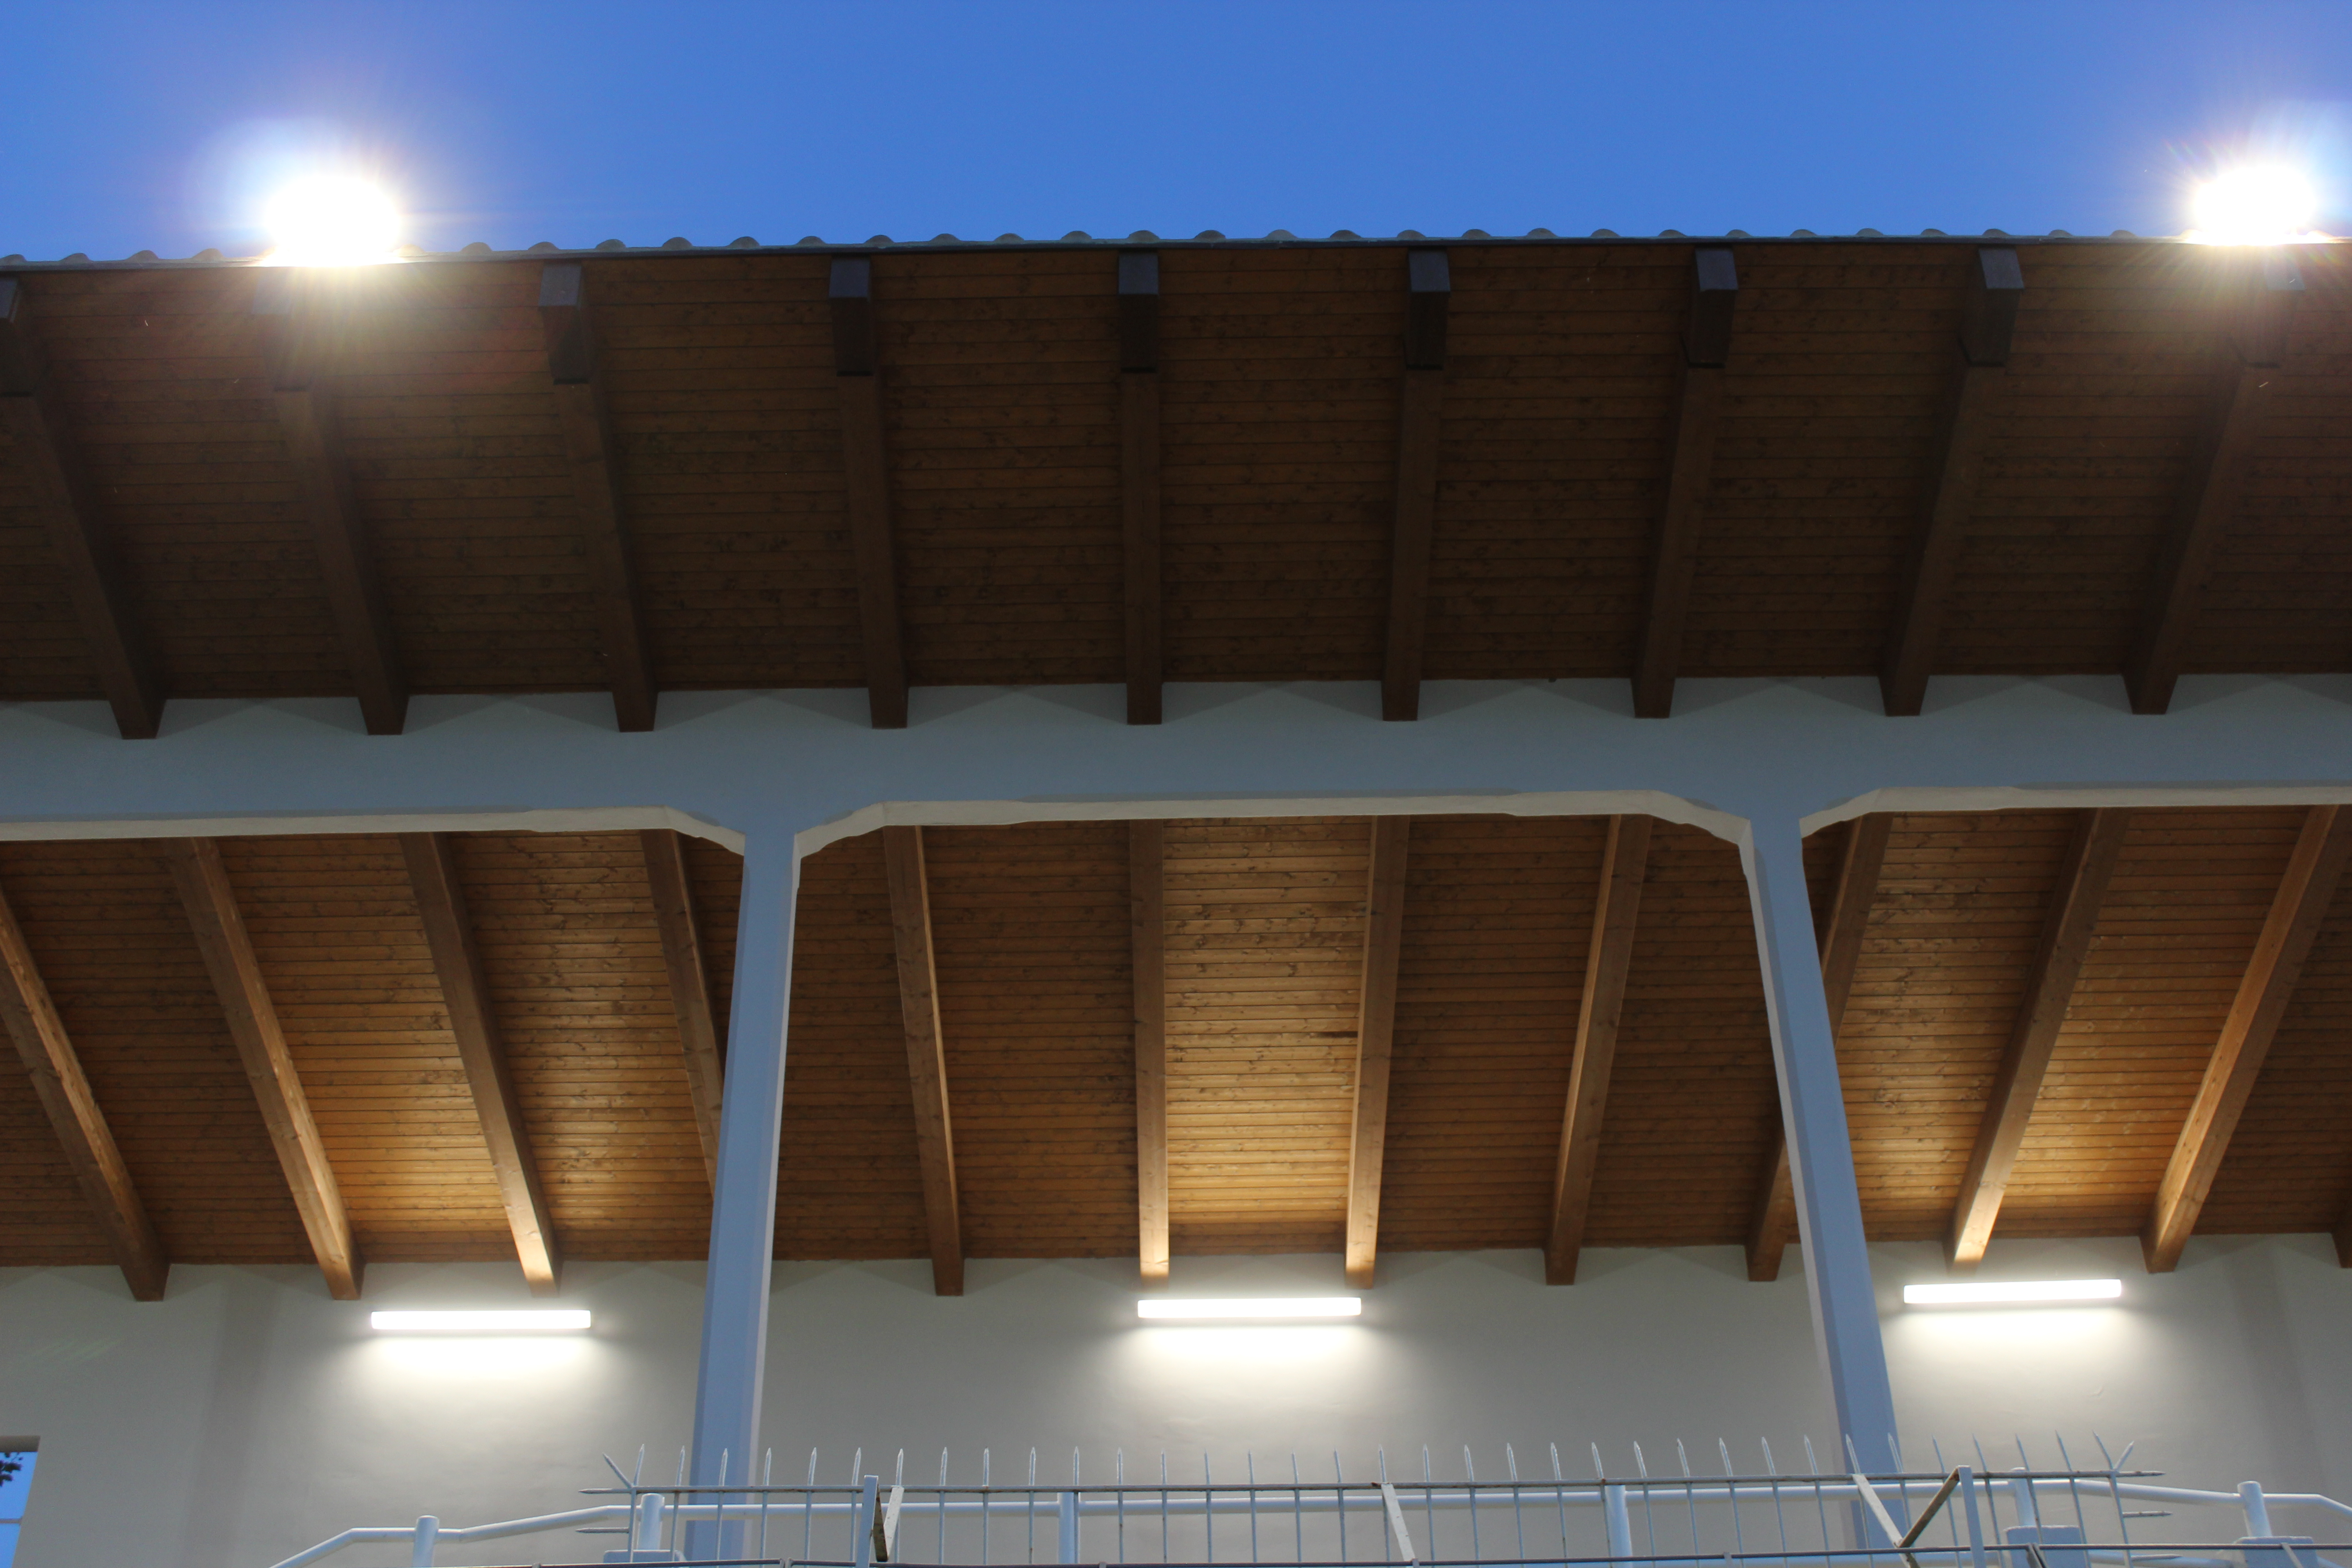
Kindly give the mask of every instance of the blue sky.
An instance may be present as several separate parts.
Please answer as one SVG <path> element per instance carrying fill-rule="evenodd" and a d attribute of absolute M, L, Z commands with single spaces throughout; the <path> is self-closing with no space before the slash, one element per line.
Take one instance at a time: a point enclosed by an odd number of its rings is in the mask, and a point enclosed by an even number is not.
<path fill-rule="evenodd" d="M 1783 232 L 2181 229 L 2184 188 L 2199 169 L 2258 150 L 2309 160 L 2336 223 L 2352 225 L 2352 5 L 2341 4 L 1767 4 L 1254 0 L 769 4 L 354 4 L 129 5 L 88 0 L 12 12 L 0 106 L 0 253 L 256 251 L 258 190 L 308 158 L 380 169 L 414 209 L 410 237 L 429 247 L 695 239 L 1093 234 L 1457 231 Z"/>

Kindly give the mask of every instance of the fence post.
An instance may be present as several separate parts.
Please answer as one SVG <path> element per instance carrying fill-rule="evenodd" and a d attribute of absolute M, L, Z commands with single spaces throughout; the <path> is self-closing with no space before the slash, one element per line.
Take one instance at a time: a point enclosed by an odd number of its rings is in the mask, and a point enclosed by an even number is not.
<path fill-rule="evenodd" d="M 1621 1484 L 1605 1484 L 1602 1489 L 1605 1528 L 1610 1553 L 1613 1562 L 1630 1559 L 1633 1554 L 1626 1487 Z"/>
<path fill-rule="evenodd" d="M 854 1568 L 870 1568 L 875 1560 L 874 1539 L 877 1531 L 878 1476 L 869 1474 L 862 1478 L 861 1489 L 854 1506 L 852 1523 L 853 1531 L 852 1558 Z"/>
<path fill-rule="evenodd" d="M 1976 1479 L 1971 1467 L 1958 1467 L 1959 1479 L 1958 1489 L 1963 1505 L 1970 1558 L 1971 1568 L 1987 1568 L 1984 1541 L 1976 1496 Z"/>
<path fill-rule="evenodd" d="M 415 1528 L 410 1568 L 433 1568 L 439 1529 L 439 1521 L 436 1516 L 426 1515 L 419 1518 Z"/>
<path fill-rule="evenodd" d="M 1064 1490 L 1057 1499 L 1058 1546 L 1057 1563 L 1064 1564 L 1078 1563 L 1079 1494 L 1075 1490 Z"/>
<path fill-rule="evenodd" d="M 2246 1523 L 2246 1533 L 2252 1537 L 2268 1537 L 2273 1533 L 2267 1513 L 2266 1501 L 2260 1483 L 2252 1481 L 2241 1482 L 2237 1489 Z"/>

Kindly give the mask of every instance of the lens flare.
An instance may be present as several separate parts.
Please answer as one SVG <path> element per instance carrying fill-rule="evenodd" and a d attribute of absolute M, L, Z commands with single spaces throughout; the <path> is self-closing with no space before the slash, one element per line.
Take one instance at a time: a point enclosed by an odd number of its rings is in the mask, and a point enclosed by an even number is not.
<path fill-rule="evenodd" d="M 2226 245 L 2272 245 L 2290 243 L 2305 237 L 2318 203 L 2310 181 L 2294 170 L 2279 165 L 2257 165 L 2231 170 L 2205 184 L 2196 193 L 2193 208 L 2197 230 L 2195 237 L 2206 243 Z"/>
<path fill-rule="evenodd" d="M 319 176 L 300 180 L 280 189 L 268 205 L 267 222 L 276 245 L 268 259 L 278 265 L 313 267 L 371 265 L 394 259 L 394 249 L 401 237 L 401 212 L 387 192 L 362 180 L 343 176 Z"/>

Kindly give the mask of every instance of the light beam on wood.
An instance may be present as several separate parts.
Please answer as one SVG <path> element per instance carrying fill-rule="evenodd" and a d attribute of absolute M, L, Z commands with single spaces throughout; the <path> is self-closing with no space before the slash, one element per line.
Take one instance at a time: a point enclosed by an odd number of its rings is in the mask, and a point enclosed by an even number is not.
<path fill-rule="evenodd" d="M 1635 660 L 1634 704 L 1637 716 L 1662 718 L 1670 716 L 1712 464 L 1738 288 L 1733 252 L 1727 248 L 1702 247 L 1695 251 L 1694 285 L 1675 395 L 1665 499 L 1654 536 L 1645 612 Z"/>
<path fill-rule="evenodd" d="M 908 688 L 889 492 L 883 378 L 878 360 L 870 258 L 863 257 L 838 258 L 831 265 L 829 291 L 842 425 L 845 501 L 856 569 L 863 647 L 873 728 L 904 728 L 908 721 Z"/>
<path fill-rule="evenodd" d="M 164 1295 L 170 1263 L 11 908 L 0 895 L 0 1014 L 77 1182 L 135 1300 L 158 1300 Z"/>
<path fill-rule="evenodd" d="M 1360 1289 L 1372 1285 L 1375 1271 L 1396 994 L 1402 951 L 1404 898 L 1411 817 L 1382 816 L 1372 818 L 1367 886 L 1365 942 L 1352 1110 L 1344 1268 L 1348 1284 Z"/>
<path fill-rule="evenodd" d="M 1161 563 L 1160 395 L 1159 377 L 1160 294 L 1159 257 L 1155 251 L 1131 251 L 1119 254 L 1118 273 L 1120 346 L 1122 539 L 1124 577 L 1127 719 L 1131 725 L 1161 722 L 1163 668 Z"/>
<path fill-rule="evenodd" d="M 1171 1272 L 1164 913 L 1164 823 L 1135 820 L 1129 825 L 1136 1094 L 1139 1271 L 1145 1288 L 1164 1288 Z"/>
<path fill-rule="evenodd" d="M 47 382 L 32 328 L 30 301 L 20 279 L 0 275 L 0 416 L 29 492 L 30 510 L 37 515 L 65 578 L 66 588 L 101 687 L 123 738 L 152 738 L 158 731 L 163 700 L 160 679 L 138 624 L 118 565 L 102 533 L 95 493 L 70 436 L 62 403 Z"/>
<path fill-rule="evenodd" d="M 257 283 L 253 311 L 259 321 L 279 427 L 312 538 L 336 632 L 369 734 L 401 733 L 409 696 L 380 578 L 376 572 L 342 448 L 333 396 L 320 383 L 331 321 L 318 277 L 298 268 L 264 268 Z"/>
<path fill-rule="evenodd" d="M 1955 1271 L 1973 1270 L 1986 1250 L 2042 1086 L 2092 942 L 2097 918 L 2122 848 L 2129 814 L 2108 808 L 2078 813 L 2074 831 L 2044 919 L 2035 958 L 1959 1189 L 1947 1237 L 1947 1258 Z"/>
<path fill-rule="evenodd" d="M 921 827 L 896 826 L 882 828 L 903 1020 L 936 1294 L 946 1297 L 963 1294 L 963 1272 L 959 1196 Z"/>
<path fill-rule="evenodd" d="M 2296 265 L 2284 248 L 2263 251 L 2249 293 L 2236 313 L 2232 363 L 2217 374 L 2194 437 L 2191 454 L 2125 674 L 2131 705 L 2136 713 L 2165 713 L 2186 662 L 2214 557 L 2242 495 L 2250 455 L 2260 433 L 2264 406 L 2288 350 L 2293 310 L 2304 289 Z M 2224 253 L 2221 265 L 2241 264 L 2241 258 Z"/>
<path fill-rule="evenodd" d="M 658 697 L 644 630 L 642 603 L 631 561 L 625 511 L 618 489 L 611 418 L 603 381 L 596 374 L 596 354 L 586 295 L 586 269 L 580 262 L 551 262 L 542 266 L 539 302 L 552 388 L 580 515 L 585 564 L 596 605 L 601 649 L 621 731 L 653 730 Z"/>
<path fill-rule="evenodd" d="M 1451 274 L 1445 250 L 1415 248 L 1407 254 L 1407 323 L 1404 342 L 1398 455 L 1394 484 L 1389 614 L 1384 653 L 1382 711 L 1385 721 L 1416 720 L 1426 639 L 1428 588 L 1436 494 L 1438 442 L 1443 412 Z"/>
<path fill-rule="evenodd" d="M 715 1189 L 723 1078 L 723 1067 L 702 943 L 681 835 L 668 828 L 640 831 L 639 838 L 661 940 L 688 1091 L 709 1178 Z"/>
<path fill-rule="evenodd" d="M 398 837 L 441 989 L 451 1031 L 464 1068 L 524 1277 L 533 1295 L 553 1293 L 562 1259 L 527 1128 L 523 1120 L 492 1008 L 489 987 L 467 910 L 451 837 L 444 833 L 408 833 Z"/>
<path fill-rule="evenodd" d="M 1653 822 L 1647 816 L 1617 816 L 1610 818 L 1584 975 L 1555 1178 L 1550 1224 L 1545 1256 L 1547 1283 L 1573 1284 L 1585 1228 L 1646 869 Z"/>
<path fill-rule="evenodd" d="M 2352 808 L 2327 805 L 2310 808 L 2159 1188 L 2156 1204 L 2142 1238 L 2147 1267 L 2152 1273 L 2175 1269 L 2215 1179 L 2320 926 L 2324 922 L 2352 846 Z"/>
<path fill-rule="evenodd" d="M 363 1266 L 331 1161 L 268 991 L 216 841 L 209 838 L 163 839 L 159 847 L 173 879 L 291 1194 L 331 1298 L 354 1300 L 360 1297 Z"/>
<path fill-rule="evenodd" d="M 1939 411 L 1925 502 L 1899 582 L 1899 598 L 1879 670 L 1884 710 L 1890 715 L 1919 714 L 1979 486 L 1983 455 L 2005 377 L 2023 284 L 2018 252 L 2010 247 L 1979 247 L 1968 264 L 1956 357 Z"/>
<path fill-rule="evenodd" d="M 1817 934 L 1828 1015 L 1833 1036 L 1840 1027 L 1849 1001 L 1871 910 L 1882 875 L 1893 819 L 1889 814 L 1867 814 L 1851 821 L 1840 860 L 1827 922 Z M 1752 1282 L 1777 1280 L 1787 1245 L 1797 1237 L 1798 1220 L 1785 1131 L 1776 1116 L 1772 1155 L 1752 1206 L 1747 1247 L 1748 1276 Z"/>

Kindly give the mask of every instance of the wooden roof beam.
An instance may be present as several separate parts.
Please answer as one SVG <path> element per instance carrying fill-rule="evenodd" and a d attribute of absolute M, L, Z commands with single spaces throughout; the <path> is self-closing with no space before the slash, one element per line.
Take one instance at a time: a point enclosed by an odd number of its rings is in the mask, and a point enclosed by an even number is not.
<path fill-rule="evenodd" d="M 1954 1270 L 1969 1271 L 1979 1264 L 1989 1244 L 2025 1133 L 2094 936 L 2098 915 L 2121 851 L 2129 815 L 2121 809 L 2105 808 L 2077 813 L 2074 834 L 2046 910 L 2033 963 L 1955 1203 L 1946 1241 L 1947 1258 Z"/>
<path fill-rule="evenodd" d="M 1681 654 L 1723 394 L 1723 377 L 1731 341 L 1738 281 L 1733 252 L 1727 247 L 1700 247 L 1694 251 L 1694 278 L 1675 390 L 1664 501 L 1654 531 L 1643 621 L 1635 658 L 1634 705 L 1637 717 L 1669 717 Z"/>
<path fill-rule="evenodd" d="M 1382 816 L 1372 818 L 1366 896 L 1366 930 L 1353 1092 L 1344 1266 L 1349 1285 L 1368 1288 L 1374 1280 L 1397 986 L 1401 959 L 1410 816 Z"/>
<path fill-rule="evenodd" d="M 552 1294 L 557 1288 L 561 1261 L 556 1235 L 491 1004 L 489 986 L 466 903 L 452 837 L 440 832 L 397 835 L 417 903 L 453 1036 L 467 1080 L 522 1272 L 532 1294 Z"/>
<path fill-rule="evenodd" d="M 674 1013 L 677 1022 L 683 1066 L 708 1178 L 716 1189 L 719 1132 L 723 1089 L 723 1064 L 702 942 L 685 855 L 683 836 L 672 829 L 641 829 L 639 839 L 660 935 Z"/>
<path fill-rule="evenodd" d="M 1389 613 L 1384 652 L 1382 717 L 1392 721 L 1416 720 L 1425 651 L 1428 591 L 1436 493 L 1438 443 L 1443 413 L 1451 273 L 1445 250 L 1417 247 L 1407 252 L 1407 300 L 1397 465 L 1394 483 Z"/>
<path fill-rule="evenodd" d="M 313 542 L 337 636 L 369 734 L 396 734 L 403 731 L 409 695 L 384 595 L 343 454 L 333 397 L 321 383 L 332 323 L 323 294 L 328 279 L 305 268 L 262 268 L 254 298 L 278 424 Z"/>
<path fill-rule="evenodd" d="M 181 838 L 162 840 L 161 852 L 171 872 L 305 1231 L 333 1299 L 358 1300 L 364 1267 L 331 1163 L 277 1016 L 215 839 Z"/>
<path fill-rule="evenodd" d="M 2193 439 L 2191 452 L 2125 674 L 2133 712 L 2158 715 L 2167 710 L 2189 650 L 2212 561 L 2236 507 L 2270 390 L 2288 353 L 2293 312 L 2305 287 L 2290 250 L 2277 247 L 2262 252 L 2257 261 L 2221 251 L 2219 265 L 2253 267 L 2233 314 L 2231 363 L 2216 375 Z"/>
<path fill-rule="evenodd" d="M 829 291 L 842 426 L 845 500 L 858 586 L 862 640 L 873 728 L 905 728 L 908 722 L 908 687 L 889 491 L 884 389 L 879 362 L 870 257 L 837 257 L 831 264 Z"/>
<path fill-rule="evenodd" d="M 2352 843 L 2352 808 L 2326 805 L 2310 808 L 2164 1176 L 2141 1240 L 2149 1272 L 2174 1270 L 2198 1220 L 2316 935 L 2328 912 Z"/>
<path fill-rule="evenodd" d="M 964 1269 L 958 1188 L 922 828 L 894 825 L 882 829 L 905 1037 L 936 1295 L 962 1295 Z"/>
<path fill-rule="evenodd" d="M 1165 1288 L 1171 1272 L 1164 908 L 1164 823 L 1135 820 L 1129 825 L 1136 1093 L 1139 1274 L 1145 1288 Z"/>
<path fill-rule="evenodd" d="M 1966 268 L 1955 362 L 1939 410 L 1925 499 L 1899 582 L 1897 607 L 1882 658 L 1880 674 L 1884 711 L 1891 716 L 1919 714 L 1979 489 L 1983 457 L 2011 350 L 2023 285 L 2018 251 L 2006 246 L 1978 248 Z"/>
<path fill-rule="evenodd" d="M 658 697 L 645 631 L 642 601 L 632 563 L 625 514 L 617 484 L 616 450 L 604 380 L 597 374 L 595 347 L 586 295 L 586 268 L 578 261 L 543 263 L 539 300 L 551 379 L 581 521 L 584 560 L 596 605 L 602 654 L 615 708 L 617 728 L 625 732 L 653 730 Z"/>
<path fill-rule="evenodd" d="M 1849 1002 L 1870 913 L 1883 873 L 1893 818 L 1884 813 L 1861 816 L 1850 821 L 1836 875 L 1827 922 L 1817 933 L 1828 1016 L 1833 1033 L 1840 1029 Z M 1751 1206 L 1747 1254 L 1748 1279 L 1759 1283 L 1777 1279 L 1788 1243 L 1798 1238 L 1798 1223 L 1785 1131 L 1776 1119 L 1772 1154 Z"/>
<path fill-rule="evenodd" d="M 1653 822 L 1647 816 L 1617 816 L 1610 818 L 1582 985 L 1545 1257 L 1547 1283 L 1573 1284 L 1585 1228 L 1646 868 Z"/>
<path fill-rule="evenodd" d="M 70 436 L 62 401 L 50 386 L 33 331 L 31 304 L 20 278 L 0 275 L 0 414 L 28 488 L 30 500 L 65 577 L 67 591 L 119 731 L 124 738 L 153 738 L 158 732 L 163 699 L 160 678 L 135 616 L 123 577 L 101 527 L 96 495 Z"/>
<path fill-rule="evenodd" d="M 1163 668 L 1160 348 L 1160 269 L 1157 251 L 1125 251 L 1118 258 L 1120 363 L 1121 476 L 1127 719 L 1131 725 L 1161 722 Z"/>
<path fill-rule="evenodd" d="M 0 1023 L 5 1026 L 77 1182 L 135 1300 L 158 1300 L 164 1296 L 170 1263 L 21 929 L 4 895 L 0 895 Z"/>

